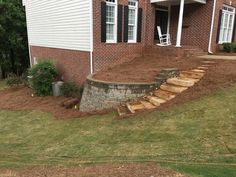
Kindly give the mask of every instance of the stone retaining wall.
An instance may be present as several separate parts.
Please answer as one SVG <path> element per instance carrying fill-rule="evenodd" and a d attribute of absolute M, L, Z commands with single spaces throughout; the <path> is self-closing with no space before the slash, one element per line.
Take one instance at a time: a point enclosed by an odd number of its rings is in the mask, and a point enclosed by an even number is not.
<path fill-rule="evenodd" d="M 117 83 L 101 81 L 93 79 L 91 75 L 87 77 L 87 82 L 85 86 L 80 106 L 80 111 L 85 112 L 97 111 L 100 110 L 107 109 L 115 107 L 119 105 L 123 102 L 130 100 L 132 100 L 145 95 L 146 93 L 155 88 L 158 87 L 157 82 L 149 83 Z"/>
<path fill-rule="evenodd" d="M 113 108 L 119 105 L 123 102 L 125 102 L 129 100 L 134 100 L 138 98 L 143 96 L 150 91 L 156 88 L 159 88 L 162 83 L 166 82 L 167 79 L 173 77 L 177 76 L 179 74 L 179 70 L 175 68 L 170 68 L 166 69 L 163 69 L 160 73 L 156 78 L 156 81 L 151 83 L 119 83 L 109 82 L 97 80 L 92 78 L 92 75 L 88 76 L 87 79 L 84 90 L 82 98 L 80 105 L 80 111 L 83 112 L 87 112 L 98 111 L 100 110 Z"/>

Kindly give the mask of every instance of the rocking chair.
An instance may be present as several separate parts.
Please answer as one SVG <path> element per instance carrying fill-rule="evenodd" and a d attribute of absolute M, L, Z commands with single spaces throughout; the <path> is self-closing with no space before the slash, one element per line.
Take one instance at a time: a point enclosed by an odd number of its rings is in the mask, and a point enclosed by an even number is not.
<path fill-rule="evenodd" d="M 161 46 L 167 46 L 171 45 L 170 34 L 162 34 L 162 32 L 160 26 L 157 26 L 158 36 L 159 34 L 159 39 L 160 43 L 156 45 Z"/>

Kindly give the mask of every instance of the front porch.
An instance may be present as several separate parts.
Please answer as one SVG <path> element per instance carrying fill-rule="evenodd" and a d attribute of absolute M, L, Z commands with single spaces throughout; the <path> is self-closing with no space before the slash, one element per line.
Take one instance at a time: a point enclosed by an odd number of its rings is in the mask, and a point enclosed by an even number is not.
<path fill-rule="evenodd" d="M 157 30 L 157 26 L 161 27 L 162 34 L 170 34 L 170 36 L 171 44 L 175 46 L 176 47 L 182 47 L 182 45 L 193 45 L 190 40 L 198 35 L 199 31 L 198 28 L 194 27 L 197 24 L 189 24 L 193 21 L 196 21 L 195 22 L 199 20 L 198 15 L 200 15 L 198 11 L 196 10 L 201 9 L 204 4 L 206 4 L 206 0 L 151 0 L 152 5 L 155 9 L 155 14 L 154 39 L 155 43 L 159 43 L 159 35 Z M 189 38 L 189 42 L 187 39 L 185 38 Z M 199 45 L 194 45 L 197 46 Z"/>

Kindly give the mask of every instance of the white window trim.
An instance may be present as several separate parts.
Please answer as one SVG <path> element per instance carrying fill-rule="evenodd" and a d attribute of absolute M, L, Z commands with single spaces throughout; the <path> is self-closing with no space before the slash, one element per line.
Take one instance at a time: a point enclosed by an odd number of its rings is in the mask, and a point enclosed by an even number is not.
<path fill-rule="evenodd" d="M 114 39 L 112 40 L 106 40 L 106 43 L 117 43 L 117 25 L 118 11 L 118 0 L 115 0 L 115 2 L 110 2 L 106 1 L 106 5 L 114 6 L 115 8 L 115 19 L 114 30 L 115 28 L 114 33 Z M 106 22 L 106 24 L 110 24 L 108 23 Z"/>
<path fill-rule="evenodd" d="M 223 13 L 231 15 L 233 15 L 232 23 L 233 29 L 230 35 L 231 37 L 231 41 L 222 41 L 221 36 L 222 38 L 221 30 L 221 26 L 220 27 L 219 41 L 218 44 L 222 44 L 227 42 L 231 42 L 232 40 L 234 27 L 235 23 L 234 25 L 235 21 L 235 8 L 231 6 L 225 5 L 223 5 L 222 9 L 222 17 L 220 18 L 223 18 Z M 232 12 L 228 11 L 224 9 L 223 8 L 224 7 L 229 8 L 233 10 Z M 226 25 L 229 25 L 229 20 L 228 18 L 228 24 Z M 223 25 L 224 25 L 224 21 L 223 19 L 223 24 L 220 25 Z"/>
<path fill-rule="evenodd" d="M 128 40 L 128 43 L 137 43 L 137 33 L 138 19 L 138 1 L 136 0 L 136 6 L 134 7 L 135 6 L 130 6 L 129 4 L 128 9 L 135 9 L 136 11 L 135 15 L 135 19 L 134 34 L 134 39 L 132 40 Z"/>

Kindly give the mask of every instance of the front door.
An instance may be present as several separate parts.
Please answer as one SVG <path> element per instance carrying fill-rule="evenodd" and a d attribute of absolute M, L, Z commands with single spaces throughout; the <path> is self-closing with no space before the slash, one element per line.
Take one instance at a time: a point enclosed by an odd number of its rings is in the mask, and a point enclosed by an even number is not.
<path fill-rule="evenodd" d="M 155 30 L 154 38 L 155 40 L 159 40 L 159 38 L 157 30 L 157 26 L 160 26 L 161 28 L 162 34 L 166 34 L 167 33 L 168 25 L 168 11 L 164 10 L 158 10 L 160 9 L 156 10 L 155 17 L 155 28 L 154 32 Z"/>

